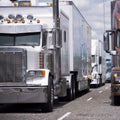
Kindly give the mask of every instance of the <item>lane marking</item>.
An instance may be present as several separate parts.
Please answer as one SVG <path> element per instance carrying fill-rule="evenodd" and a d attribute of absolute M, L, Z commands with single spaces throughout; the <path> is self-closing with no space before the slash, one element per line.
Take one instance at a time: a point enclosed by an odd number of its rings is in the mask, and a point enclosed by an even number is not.
<path fill-rule="evenodd" d="M 68 112 L 61 117 L 56 120 L 62 120 L 67 117 L 72 113 L 70 112 Z"/>
<path fill-rule="evenodd" d="M 102 90 L 98 92 L 100 93 L 104 92 L 102 91 Z"/>
<path fill-rule="evenodd" d="M 109 87 L 104 88 L 107 90 L 108 88 Z"/>
<path fill-rule="evenodd" d="M 89 99 L 86 100 L 89 101 L 93 99 L 91 96 Z"/>

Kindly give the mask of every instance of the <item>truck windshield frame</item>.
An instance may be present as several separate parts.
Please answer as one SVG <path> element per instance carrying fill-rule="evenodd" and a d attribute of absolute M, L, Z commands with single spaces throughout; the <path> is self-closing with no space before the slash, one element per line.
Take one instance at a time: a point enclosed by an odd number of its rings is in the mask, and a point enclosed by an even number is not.
<path fill-rule="evenodd" d="M 12 34 L 0 34 L 0 46 L 40 46 L 41 33 L 39 32 L 35 33 L 26 33 Z"/>

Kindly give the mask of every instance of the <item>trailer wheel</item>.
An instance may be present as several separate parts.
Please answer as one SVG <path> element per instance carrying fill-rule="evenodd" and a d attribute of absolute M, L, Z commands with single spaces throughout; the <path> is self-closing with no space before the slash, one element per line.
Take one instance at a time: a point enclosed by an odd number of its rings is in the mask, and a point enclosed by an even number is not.
<path fill-rule="evenodd" d="M 117 105 L 118 103 L 118 96 L 116 96 L 112 95 L 111 97 L 112 101 L 112 105 Z"/>
<path fill-rule="evenodd" d="M 75 87 L 76 83 L 75 85 L 74 75 L 72 75 L 71 80 L 71 88 L 67 90 L 67 100 L 69 100 L 70 101 L 75 99 L 75 91 L 76 91 Z"/>
<path fill-rule="evenodd" d="M 42 111 L 47 112 L 52 112 L 53 110 L 54 94 L 54 88 L 52 76 L 49 76 L 48 87 L 47 96 L 48 94 L 48 101 L 44 106 L 42 109 Z"/>

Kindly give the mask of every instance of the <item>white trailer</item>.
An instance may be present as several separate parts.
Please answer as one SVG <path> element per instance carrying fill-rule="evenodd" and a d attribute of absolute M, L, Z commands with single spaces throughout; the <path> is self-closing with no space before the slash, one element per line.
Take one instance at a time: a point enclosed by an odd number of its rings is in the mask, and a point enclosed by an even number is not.
<path fill-rule="evenodd" d="M 40 2 L 36 4 L 35 0 L 32 7 L 31 4 L 32 4 L 30 0 L 19 0 L 15 2 L 14 1 L 13 6 L 0 6 L 0 24 L 0 87 L 0 103 L 40 103 L 44 104 L 42 109 L 46 111 L 53 111 L 53 104 L 54 96 L 61 97 L 66 97 L 70 100 L 74 99 L 76 94 L 80 91 L 89 89 L 89 77 L 91 70 L 91 62 L 90 64 L 91 59 L 90 55 L 91 49 L 91 28 L 72 1 L 61 1 L 59 4 L 57 0 L 53 0 L 53 3 L 49 2 Z"/>
<path fill-rule="evenodd" d="M 93 39 L 92 42 L 92 48 L 91 52 L 92 56 L 92 80 L 91 85 L 95 85 L 100 86 L 104 84 L 105 84 L 106 69 L 106 55 L 105 57 L 106 53 L 104 51 L 103 47 L 103 43 L 102 41 L 97 39 Z"/>
<path fill-rule="evenodd" d="M 67 71 L 75 72 L 76 70 L 77 74 L 78 90 L 83 90 L 88 87 L 88 82 L 85 80 L 84 79 L 89 75 L 91 75 L 91 56 L 91 28 L 82 15 L 78 9 L 74 4 L 72 1 L 67 1 L 61 0 L 60 5 L 61 11 L 62 11 L 68 16 L 69 20 L 69 50 L 68 48 L 69 54 L 69 62 L 67 62 L 69 65 L 69 70 Z"/>

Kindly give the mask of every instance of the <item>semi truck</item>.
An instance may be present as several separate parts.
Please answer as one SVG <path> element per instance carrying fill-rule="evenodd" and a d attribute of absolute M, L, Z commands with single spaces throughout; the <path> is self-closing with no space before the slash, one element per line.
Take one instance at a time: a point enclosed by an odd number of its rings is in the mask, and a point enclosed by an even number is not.
<path fill-rule="evenodd" d="M 12 0 L 11 5 L 7 6 L 0 6 L 0 69 L 0 104 L 11 104 L 32 103 L 36 103 L 41 105 L 43 111 L 51 112 L 53 110 L 54 98 L 56 97 L 58 98 L 65 97 L 66 99 L 73 100 L 76 96 L 79 91 L 85 90 L 89 90 L 90 79 L 91 69 L 91 32 L 91 28 L 85 19 L 82 15 L 79 10 L 72 1 L 57 1 L 59 0 L 47 1 L 42 2 L 35 0 Z"/>
<path fill-rule="evenodd" d="M 97 87 L 102 85 L 105 84 L 105 77 L 106 71 L 106 67 L 105 63 L 106 65 L 105 52 L 103 48 L 103 44 L 102 40 L 94 39 L 93 38 L 91 42 L 92 42 L 91 54 L 92 56 L 92 79 L 91 86 L 95 85 Z"/>
<path fill-rule="evenodd" d="M 111 79 L 111 103 L 114 105 L 118 104 L 120 96 L 120 6 L 119 8 L 120 4 L 120 0 L 116 0 L 111 2 L 111 30 L 106 30 L 104 34 L 104 47 L 105 51 L 111 55 L 112 57 L 112 62 Z"/>

